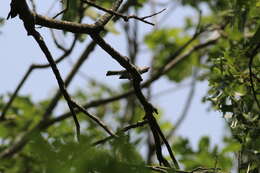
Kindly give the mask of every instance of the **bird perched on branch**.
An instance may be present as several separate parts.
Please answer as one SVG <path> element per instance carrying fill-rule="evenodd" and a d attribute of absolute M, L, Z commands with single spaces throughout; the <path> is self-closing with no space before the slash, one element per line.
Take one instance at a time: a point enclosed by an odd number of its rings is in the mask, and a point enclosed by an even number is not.
<path fill-rule="evenodd" d="M 130 73 L 126 70 L 120 70 L 118 71 L 107 71 L 106 76 L 119 75 L 119 79 L 132 79 L 132 77 Z M 141 74 L 145 73 L 149 71 L 149 67 L 145 67 L 146 66 L 142 67 L 137 67 L 138 72 Z"/>

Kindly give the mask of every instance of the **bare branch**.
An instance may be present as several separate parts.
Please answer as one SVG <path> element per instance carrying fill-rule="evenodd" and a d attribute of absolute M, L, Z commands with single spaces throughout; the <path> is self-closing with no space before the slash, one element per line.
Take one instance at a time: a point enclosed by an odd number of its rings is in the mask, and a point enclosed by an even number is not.
<path fill-rule="evenodd" d="M 170 71 L 170 69 L 174 68 L 177 64 L 186 58 L 188 58 L 193 53 L 197 51 L 213 44 L 217 42 L 217 41 L 220 37 L 217 38 L 213 40 L 210 40 L 204 43 L 199 44 L 195 46 L 185 53 L 180 55 L 175 58 L 174 57 L 171 63 L 170 61 L 170 65 L 165 66 L 162 71 L 158 71 L 149 79 L 140 86 L 143 88 L 147 87 L 149 86 L 158 79 L 162 76 Z M 87 109 L 93 107 L 95 107 L 113 102 L 122 99 L 131 95 L 134 94 L 134 90 L 129 90 L 129 91 L 116 96 L 111 97 L 103 99 L 95 100 L 88 103 L 84 105 L 84 108 Z M 63 120 L 69 117 L 70 115 L 69 111 L 68 113 L 65 113 L 53 119 L 52 119 L 50 123 L 55 123 Z"/>
<path fill-rule="evenodd" d="M 176 58 L 178 60 L 173 59 L 171 63 L 166 67 L 164 68 L 163 73 L 159 71 L 148 80 L 141 85 L 142 88 L 150 85 L 155 81 L 161 76 L 165 74 L 172 68 L 185 58 L 189 57 L 192 53 L 211 45 L 216 43 L 220 37 L 218 37 L 213 40 L 210 40 L 204 43 L 201 43 L 188 50 L 185 54 L 178 55 Z M 119 100 L 128 96 L 134 93 L 134 90 L 131 90 L 127 92 L 116 96 L 104 99 L 96 100 L 89 103 L 84 106 L 86 109 L 91 107 L 95 107 L 101 105 L 107 104 L 111 102 Z M 0 158 L 4 158 L 1 156 L 7 156 L 5 155 L 11 156 L 15 153 L 17 152 L 29 141 L 24 142 L 24 138 L 26 137 L 21 137 L 21 140 L 20 140 L 14 145 L 10 148 L 4 151 L 0 154 Z M 48 121 L 41 122 L 38 126 L 41 127 L 37 129 L 41 129 L 42 127 L 49 126 L 55 123 L 63 120 L 71 116 L 71 114 L 69 113 L 65 113 L 55 118 Z M 88 49 L 93 49 L 95 44 L 96 43 L 92 42 L 92 48 Z M 69 80 L 66 81 L 71 81 L 72 77 L 70 77 Z M 74 72 L 77 71 L 75 68 Z M 12 152 L 15 150 L 16 152 Z M 54 107 L 56 106 L 51 106 Z"/>
<path fill-rule="evenodd" d="M 69 8 L 69 3 L 70 5 L 69 0 L 66 0 L 66 7 L 52 18 L 54 19 L 58 17 L 58 16 L 66 12 Z"/>
<path fill-rule="evenodd" d="M 100 32 L 100 30 L 102 30 L 104 25 L 111 19 L 112 15 L 108 14 L 105 14 L 105 15 L 101 17 L 101 19 L 94 24 L 82 24 L 75 22 L 57 20 L 44 16 L 38 14 L 31 11 L 28 6 L 25 0 L 17 1 L 19 0 L 12 0 L 11 5 L 11 10 L 7 18 L 11 17 L 11 18 L 15 17 L 19 14 L 27 14 L 23 16 L 26 17 L 24 18 L 30 19 L 31 25 L 40 25 L 45 27 L 67 31 L 74 33 L 83 33 L 87 34 Z M 117 10 L 121 4 L 122 0 L 118 0 L 114 3 L 113 10 Z"/>
<path fill-rule="evenodd" d="M 54 29 L 50 29 L 51 35 L 55 45 L 56 45 L 56 47 L 65 52 L 68 50 L 64 47 L 64 46 L 59 43 L 57 39 L 53 30 Z"/>
<path fill-rule="evenodd" d="M 175 54 L 169 56 L 169 60 L 170 59 L 172 60 L 167 63 L 167 64 L 162 65 L 162 67 L 148 80 L 142 84 L 143 87 L 147 87 L 148 86 L 152 83 L 158 79 L 163 75 L 167 73 L 175 66 L 183 60 L 187 58 L 193 53 L 197 51 L 206 47 L 214 44 L 219 40 L 220 36 L 218 36 L 218 37 L 211 40 L 206 41 L 205 43 L 201 43 L 191 48 L 184 53 L 179 55 L 175 56 Z"/>
<path fill-rule="evenodd" d="M 31 134 L 40 130 L 44 129 L 44 127 L 48 127 L 47 126 L 64 119 L 68 117 L 67 116 L 63 117 L 59 117 L 58 119 L 54 119 L 54 121 L 48 120 L 50 121 L 46 121 L 53 110 L 56 106 L 59 99 L 60 99 L 61 95 L 60 91 L 58 91 L 47 109 L 44 115 L 42 121 L 39 122 L 35 127 L 24 134 L 11 146 L 2 152 L 0 154 L 0 158 L 9 157 L 10 157 L 21 150 L 27 143 L 30 139 Z M 83 63 L 89 56 L 88 55 L 92 52 L 95 47 L 95 42 L 91 42 L 84 51 L 72 70 L 65 81 L 66 86 L 70 83 L 80 67 Z M 123 6 L 121 10 L 122 12 L 126 10 L 132 5 L 133 5 L 132 1 L 127 1 Z M 17 11 L 11 11 L 8 16 L 13 17 L 17 15 Z M 37 68 L 45 68 L 45 66 L 49 66 L 49 64 L 45 64 L 47 65 L 34 65 L 36 69 Z M 105 14 L 104 18 L 107 19 L 103 21 L 106 21 L 110 16 Z M 115 21 L 119 18 L 115 17 L 114 19 Z M 68 114 L 67 114 L 69 118 L 72 115 Z M 28 9 L 24 11 L 28 12 Z M 19 3 L 22 2 L 21 0 Z M 61 60 L 62 58 L 58 59 Z M 94 101 L 93 104 L 95 104 Z"/>
<path fill-rule="evenodd" d="M 205 168 L 199 167 L 194 169 L 190 171 L 184 171 L 177 169 L 171 168 L 160 166 L 152 166 L 148 165 L 147 168 L 149 168 L 154 171 L 165 173 L 169 172 L 180 173 L 205 173 L 203 172 L 208 173 L 217 173 L 222 169 L 218 168 Z"/>
<path fill-rule="evenodd" d="M 87 112 L 85 108 L 84 108 L 78 104 L 74 102 L 73 103 L 76 108 L 77 108 L 82 112 L 93 120 L 99 125 L 109 134 L 114 137 L 116 136 L 113 131 L 106 126 L 98 117 L 94 116 Z"/>
<path fill-rule="evenodd" d="M 52 57 L 52 56 L 47 47 L 43 39 L 39 33 L 35 30 L 31 29 L 29 30 L 27 30 L 30 35 L 32 35 L 37 42 L 40 47 L 44 53 L 51 66 L 51 67 L 59 85 L 59 87 L 63 95 L 66 100 L 72 114 L 76 127 L 78 140 L 79 140 L 80 134 L 80 125 L 76 116 L 76 114 L 74 110 L 74 106 L 75 106 L 65 87 L 65 85 L 55 62 Z M 25 24 L 26 26 L 26 22 L 24 19 Z"/>
<path fill-rule="evenodd" d="M 170 165 L 167 161 L 162 155 L 162 151 L 160 141 L 160 137 L 162 138 L 167 147 L 167 149 L 173 161 L 176 168 L 180 168 L 172 152 L 171 148 L 168 143 L 163 134 L 153 115 L 153 113 L 158 113 L 156 109 L 157 108 L 152 107 L 154 106 L 148 102 L 144 96 L 141 90 L 141 86 L 140 83 L 142 79 L 136 67 L 130 62 L 128 57 L 123 56 L 103 40 L 100 36 L 96 34 L 92 34 L 91 36 L 93 40 L 97 42 L 97 44 L 101 47 L 113 58 L 122 66 L 132 75 L 133 83 L 135 94 L 139 100 L 143 107 L 145 112 L 145 118 L 147 118 L 149 122 L 150 127 L 153 133 L 156 144 L 158 144 L 156 148 L 157 156 L 158 159 L 160 163 L 162 163 L 166 166 L 170 166 Z"/>
<path fill-rule="evenodd" d="M 191 105 L 193 97 L 194 97 L 195 90 L 196 84 L 197 79 L 198 69 L 195 69 L 193 76 L 193 77 L 190 90 L 188 96 L 186 100 L 186 102 L 179 119 L 178 119 L 174 125 L 175 126 L 171 129 L 166 138 L 169 139 L 180 126 L 185 119 L 188 114 L 188 111 Z"/>
<path fill-rule="evenodd" d="M 126 132 L 134 128 L 142 127 L 143 126 L 149 122 L 146 120 L 139 122 L 136 123 L 123 128 L 124 129 L 119 130 L 119 132 Z M 111 136 L 107 137 L 98 141 L 93 143 L 93 147 L 94 146 L 105 143 L 106 142 L 114 138 L 116 136 Z"/>
<path fill-rule="evenodd" d="M 28 7 L 25 1 L 21 2 L 13 1 L 12 0 L 11 11 L 8 16 L 14 17 L 19 14 L 20 19 L 23 20 L 25 28 L 28 34 L 28 35 L 32 35 L 45 55 L 51 66 L 53 73 L 54 73 L 58 83 L 60 89 L 63 95 L 66 100 L 72 114 L 76 127 L 78 140 L 79 140 L 80 134 L 80 125 L 76 116 L 74 109 L 75 106 L 79 108 L 82 108 L 76 104 L 71 98 L 68 93 L 65 87 L 65 85 L 55 62 L 53 59 L 51 54 L 43 39 L 40 34 L 40 33 L 35 30 L 34 18 L 32 18 L 29 15 L 30 12 Z M 85 113 L 89 116 L 91 115 L 84 110 L 84 109 L 80 109 Z M 15 15 L 13 16 L 12 12 L 14 13 L 15 11 Z M 102 123 L 102 127 L 104 128 L 104 126 Z M 95 120 L 99 122 L 96 118 Z M 106 127 L 105 130 L 107 130 Z"/>
<path fill-rule="evenodd" d="M 150 18 L 161 13 L 167 9 L 164 9 L 160 11 L 150 15 L 142 17 L 139 17 L 135 15 L 129 15 L 127 16 L 115 11 L 116 10 L 108 9 L 104 8 L 88 0 L 81 0 L 84 2 L 100 10 L 104 11 L 113 15 L 121 17 L 121 18 L 125 20 L 124 21 L 128 22 L 130 18 L 131 19 L 135 19 L 148 24 L 153 25 L 154 25 L 154 24 L 150 22 L 145 20 L 145 19 Z"/>
<path fill-rule="evenodd" d="M 113 15 L 114 14 L 107 13 L 102 16 L 101 17 L 98 21 L 95 22 L 96 27 L 100 27 L 102 28 L 112 19 Z M 121 4 L 122 4 L 123 0 L 116 0 L 113 4 L 113 6 L 111 8 L 112 11 L 117 11 Z M 83 2 L 85 1 L 80 1 Z"/>
<path fill-rule="evenodd" d="M 102 29 L 100 27 L 99 29 L 96 25 L 92 24 L 81 24 L 74 22 L 65 21 L 57 20 L 44 16 L 38 14 L 34 14 L 35 16 L 35 24 L 54 29 L 62 30 L 67 31 L 74 33 L 83 33 L 88 34 L 98 32 Z"/>
<path fill-rule="evenodd" d="M 1 114 L 0 119 L 0 120 L 4 120 L 5 119 L 5 115 L 8 110 L 10 107 L 12 103 L 17 96 L 17 95 L 22 87 L 25 83 L 34 70 L 38 69 L 42 69 L 50 67 L 50 66 L 49 62 L 48 64 L 32 64 L 28 69 L 24 76 L 19 83 L 12 95 L 7 103 L 4 107 Z M 74 48 L 76 44 L 77 39 L 76 35 L 69 49 L 66 50 L 63 55 L 61 55 L 56 61 L 55 59 L 55 64 L 57 64 L 59 63 L 67 57 L 68 57 Z"/>
<path fill-rule="evenodd" d="M 7 103 L 5 105 L 3 108 L 2 112 L 1 113 L 0 120 L 2 121 L 6 119 L 6 114 L 11 105 L 16 97 L 19 91 L 25 82 L 28 78 L 32 71 L 33 70 L 31 66 L 27 71 L 24 76 L 21 80 L 14 92 Z"/>

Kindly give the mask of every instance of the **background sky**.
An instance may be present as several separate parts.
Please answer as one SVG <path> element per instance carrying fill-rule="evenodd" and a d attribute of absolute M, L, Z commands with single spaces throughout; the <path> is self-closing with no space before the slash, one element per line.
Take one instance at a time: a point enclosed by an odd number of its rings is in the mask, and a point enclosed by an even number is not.
<path fill-rule="evenodd" d="M 32 63 L 45 63 L 47 62 L 42 52 L 34 40 L 26 34 L 23 24 L 19 18 L 6 21 L 5 25 L 0 28 L 1 33 L 0 38 L 1 63 L 0 66 L 0 95 L 13 92 L 21 78 Z M 209 105 L 201 102 L 202 97 L 206 94 L 208 86 L 206 81 L 196 84 L 196 93 L 189 111 L 187 118 L 177 132 L 177 134 L 191 139 L 192 146 L 195 147 L 200 137 L 206 135 L 210 136 L 214 144 L 220 144 L 222 137 L 225 133 L 224 128 L 224 120 L 218 112 L 208 111 Z M 82 67 L 81 71 L 97 80 L 117 88 L 118 84 L 113 76 L 110 78 L 105 76 L 107 70 L 121 69 L 121 67 L 100 48 L 96 47 L 95 51 Z M 44 70 L 33 71 L 33 73 L 22 89 L 20 94 L 26 95 L 30 95 L 34 101 L 38 101 L 42 99 L 49 98 L 54 93 L 57 88 L 57 84 L 55 78 L 50 69 Z M 152 97 L 152 103 L 156 106 L 163 110 L 165 115 L 164 119 L 175 123 L 182 112 L 183 107 L 190 89 L 191 88 L 179 86 L 183 88 L 175 92 L 173 89 L 159 97 Z M 165 19 L 163 25 L 157 26 L 158 28 L 166 26 L 177 27 L 181 25 L 185 15 L 194 15 L 193 11 L 188 8 L 176 8 L 173 14 Z M 126 56 L 126 49 L 124 34 L 116 35 L 109 34 L 105 39 L 110 43 L 118 50 Z M 43 36 L 53 56 L 57 58 L 61 53 L 55 46 L 52 41 L 49 30 L 45 28 L 39 28 L 38 30 Z M 170 88 L 175 88 L 176 84 L 169 82 L 165 79 L 161 79 L 152 84 L 153 94 L 163 91 Z M 86 42 L 78 45 L 69 58 L 71 61 L 75 61 L 81 53 L 89 41 L 88 37 Z M 80 77 L 76 77 L 69 87 L 70 93 L 79 87 L 84 88 L 86 82 Z M 0 3 L 0 17 L 6 17 L 10 9 L 9 5 L 10 1 L 2 0 Z M 61 63 L 58 66 L 64 78 L 71 68 L 71 63 L 66 60 Z M 39 5 L 37 9 L 40 14 L 45 14 L 52 1 L 39 2 Z M 142 59 L 138 65 L 148 65 L 149 59 L 151 54 L 146 51 L 139 55 Z M 142 35 L 153 29 L 150 25 L 141 24 L 141 31 Z M 150 14 L 149 7 L 145 7 L 140 16 Z M 70 46 L 70 36 L 65 42 L 65 45 Z M 189 82 L 191 80 L 185 80 L 181 85 Z M 119 27 L 116 28 L 120 31 Z M 162 13 L 160 16 L 164 16 Z"/>

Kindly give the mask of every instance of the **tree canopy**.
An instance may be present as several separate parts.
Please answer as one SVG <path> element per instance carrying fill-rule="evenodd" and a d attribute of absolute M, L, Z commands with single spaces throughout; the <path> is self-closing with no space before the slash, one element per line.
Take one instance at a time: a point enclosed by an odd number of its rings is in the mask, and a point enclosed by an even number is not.
<path fill-rule="evenodd" d="M 255 173 L 260 172 L 260 45 L 260 0 L 181 0 L 177 1 L 169 0 L 158 1 L 154 0 L 75 0 L 57 1 L 60 7 L 45 15 L 40 14 L 37 10 L 38 2 L 31 0 L 10 0 L 10 12 L 6 15 L 9 20 L 19 17 L 28 36 L 33 38 L 47 60 L 48 64 L 32 64 L 21 78 L 15 90 L 10 94 L 6 93 L 0 96 L 0 173 L 55 173 L 59 172 L 70 173 L 89 173 L 124 172 L 128 173 L 149 172 L 174 172 L 181 173 L 204 172 L 224 172 Z M 207 81 L 210 87 L 201 100 L 210 104 L 210 109 L 221 112 L 225 120 L 227 133 L 223 140 L 223 146 L 212 145 L 209 136 L 202 136 L 196 150 L 191 145 L 189 139 L 175 135 L 176 130 L 185 119 L 193 97 L 196 82 Z M 163 110 L 151 103 L 152 84 L 163 78 L 174 84 L 190 79 L 190 89 L 183 113 L 176 123 L 172 124 L 163 118 Z M 69 93 L 67 89 L 72 80 L 83 73 L 79 69 L 94 51 L 97 46 L 104 50 L 109 58 L 120 65 L 120 70 L 108 69 L 107 76 L 114 75 L 111 80 L 118 80 L 119 90 L 92 78 L 87 79 L 88 93 L 83 87 Z M 50 68 L 57 79 L 57 92 L 45 100 L 33 101 L 31 96 L 20 94 L 21 88 L 25 85 L 33 71 Z M 81 55 L 77 57 L 68 74 L 63 79 L 58 64 L 69 58 L 74 48 L 87 42 Z M 173 26 L 167 19 L 168 25 L 160 25 L 178 8 L 188 8 L 195 16 L 187 16 L 180 27 Z M 127 47 L 126 54 L 109 42 L 107 35 L 119 34 L 124 35 Z M 41 27 L 48 28 L 57 49 L 63 53 L 60 57 L 54 57 L 47 42 L 41 32 Z M 139 66 L 141 60 L 140 51 L 148 51 L 151 56 L 147 66 Z M 68 48 L 61 43 L 60 38 L 72 41 Z M 143 25 L 154 27 L 149 31 L 144 31 Z M 0 27 L 5 25 L 5 19 L 0 17 Z M 61 111 L 58 104 L 65 104 L 66 108 Z M 148 14 L 142 15 L 144 10 Z M 4 35 L 2 31 L 0 37 Z"/>

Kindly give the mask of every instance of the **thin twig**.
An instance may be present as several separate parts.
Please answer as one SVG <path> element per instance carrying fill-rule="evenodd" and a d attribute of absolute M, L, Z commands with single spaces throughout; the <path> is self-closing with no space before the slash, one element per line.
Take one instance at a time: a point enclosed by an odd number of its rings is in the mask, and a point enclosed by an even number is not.
<path fill-rule="evenodd" d="M 193 78 L 191 85 L 191 89 L 188 95 L 186 103 L 183 109 L 183 111 L 181 115 L 180 116 L 180 117 L 175 124 L 175 125 L 170 131 L 167 135 L 166 138 L 166 140 L 170 140 L 168 139 L 173 136 L 174 133 L 179 127 L 186 117 L 187 115 L 187 113 L 191 105 L 191 102 L 194 95 L 195 90 L 196 78 L 198 72 L 197 68 L 194 73 Z M 150 152 L 149 155 L 153 155 L 155 151 L 155 147 L 156 146 L 152 145 L 149 147 L 151 148 L 149 152 Z"/>
<path fill-rule="evenodd" d="M 153 117 L 153 113 L 158 113 L 156 109 L 157 108 L 152 107 L 154 106 L 148 102 L 144 96 L 141 90 L 141 86 L 140 83 L 142 79 L 136 67 L 130 62 L 128 57 L 123 56 L 103 40 L 99 35 L 95 34 L 91 34 L 92 39 L 112 57 L 132 75 L 133 83 L 135 94 L 142 105 L 144 109 L 145 113 L 145 118 L 147 118 L 149 122 L 150 127 L 153 133 L 155 141 L 158 145 L 157 146 L 157 152 L 158 160 L 166 166 L 170 166 L 166 159 L 163 158 L 162 154 L 162 150 L 160 144 L 160 136 L 163 140 L 163 141 L 166 145 L 168 151 L 173 161 L 176 168 L 179 168 L 177 161 L 174 156 L 170 146 L 169 145 L 160 128 L 156 121 L 157 120 Z"/>
<path fill-rule="evenodd" d="M 60 89 L 63 95 L 66 100 L 71 112 L 76 126 L 77 136 L 77 137 L 79 141 L 80 133 L 80 126 L 78 120 L 74 111 L 74 106 L 70 96 L 69 95 L 65 87 L 63 80 L 52 56 L 40 33 L 35 30 L 35 17 L 31 12 L 26 2 L 26 0 L 21 0 L 23 1 L 12 1 L 11 4 L 11 9 L 9 15 L 8 13 L 8 18 L 11 17 L 15 17 L 19 14 L 19 17 L 23 22 L 28 35 L 31 35 L 35 39 L 42 51 L 45 55 L 47 59 L 50 64 L 57 81 Z"/>
<path fill-rule="evenodd" d="M 169 7 L 167 7 L 168 11 L 167 9 L 167 13 L 166 13 L 162 16 L 158 22 L 158 26 L 162 26 L 164 22 L 168 19 L 171 19 L 171 15 L 178 6 L 178 4 L 172 3 L 173 4 Z"/>
<path fill-rule="evenodd" d="M 212 40 L 210 40 L 204 43 L 201 43 L 188 50 L 185 54 L 182 54 L 173 59 L 169 64 L 170 65 L 163 65 L 165 66 L 162 71 L 158 71 L 149 79 L 141 85 L 141 88 L 144 88 L 149 86 L 158 79 L 162 76 L 167 73 L 174 67 L 179 63 L 186 58 L 190 57 L 192 53 L 193 53 L 198 50 L 202 49 L 213 44 L 217 42 L 217 40 L 221 37 L 219 37 Z M 134 90 L 129 90 L 129 91 L 116 96 L 113 96 L 108 98 L 96 100 L 90 102 L 84 105 L 85 110 L 86 109 L 90 108 L 95 107 L 113 102 L 122 99 L 131 95 L 134 94 Z M 56 117 L 57 118 L 52 119 L 50 123 L 54 124 L 55 123 L 63 120 L 69 117 L 70 117 L 70 113 L 68 112 L 66 113 L 65 113 Z"/>
<path fill-rule="evenodd" d="M 127 39 L 127 52 L 131 62 L 135 65 L 136 61 L 139 51 L 138 39 L 139 31 L 138 33 L 139 22 L 136 20 L 135 19 L 133 23 L 131 23 L 125 22 L 123 25 L 124 30 L 126 39 Z M 135 98 L 132 94 L 132 96 L 126 98 L 126 102 L 127 102 L 124 109 L 125 110 L 122 117 L 121 126 L 124 126 L 125 123 L 131 124 L 132 123 L 136 113 L 135 110 L 137 105 L 135 99 Z M 121 75 L 120 79 L 121 78 L 124 76 L 128 77 L 129 80 L 130 78 L 130 81 L 128 81 L 128 85 L 131 86 L 131 74 L 130 75 L 127 71 L 126 75 Z M 135 14 L 138 15 L 138 9 L 135 8 L 134 11 Z M 140 74 L 141 74 L 146 71 L 140 70 Z M 127 15 L 129 11 L 128 9 L 127 13 Z M 133 26 L 133 27 L 130 26 L 134 25 Z M 147 70 L 148 71 L 149 67 Z"/>
<path fill-rule="evenodd" d="M 218 36 L 218 37 L 211 40 L 209 40 L 203 43 L 198 44 L 194 46 L 185 52 L 186 53 L 175 55 L 175 52 L 174 54 L 169 56 L 167 59 L 171 59 L 168 63 L 163 65 L 161 69 L 160 67 L 158 71 L 157 69 L 157 73 L 155 73 L 152 77 L 142 84 L 143 87 L 147 87 L 148 86 L 152 83 L 158 79 L 163 75 L 169 72 L 172 68 L 178 64 L 183 60 L 189 57 L 190 57 L 190 55 L 196 51 L 206 47 L 214 44 L 219 40 L 220 36 Z"/>
<path fill-rule="evenodd" d="M 53 30 L 54 29 L 50 29 L 51 35 L 55 45 L 57 45 L 55 46 L 65 52 L 68 50 L 64 47 L 64 46 L 59 43 L 57 39 Z"/>
<path fill-rule="evenodd" d="M 157 123 L 156 122 L 157 128 L 157 130 L 159 134 L 162 139 L 164 144 L 165 144 L 167 149 L 174 164 L 175 168 L 179 169 L 180 168 L 177 160 L 174 155 L 170 145 L 169 144 L 167 140 L 162 131 Z"/>
<path fill-rule="evenodd" d="M 146 120 L 139 122 L 136 123 L 125 127 L 118 131 L 121 132 L 126 132 L 134 128 L 142 127 L 143 126 L 149 122 Z M 92 144 L 94 146 L 105 143 L 106 142 L 114 138 L 115 137 L 117 136 L 110 136 L 108 137 L 107 137 L 98 141 L 97 141 Z"/>
<path fill-rule="evenodd" d="M 6 119 L 6 114 L 11 105 L 16 97 L 19 91 L 27 79 L 31 73 L 33 69 L 32 68 L 31 66 L 27 71 L 24 76 L 21 80 L 14 92 L 7 103 L 3 108 L 2 112 L 1 113 L 0 120 L 2 121 Z"/>
<path fill-rule="evenodd" d="M 76 106 L 72 103 L 74 103 L 68 93 L 65 87 L 65 85 L 55 62 L 52 57 L 52 56 L 43 39 L 39 33 L 35 30 L 34 32 L 28 31 L 34 38 L 35 39 L 42 50 L 51 66 L 51 67 L 56 78 L 60 89 L 63 95 L 66 100 L 73 117 L 76 127 L 78 141 L 80 137 L 80 125 L 76 116 L 76 114 L 74 110 L 74 106 Z"/>
<path fill-rule="evenodd" d="M 66 0 L 66 5 L 65 9 L 64 9 L 54 16 L 53 19 L 57 18 L 58 16 L 66 12 L 69 8 L 69 3 L 70 5 L 69 0 Z"/>
<path fill-rule="evenodd" d="M 108 12 L 107 13 L 100 17 L 101 18 L 97 21 L 96 21 L 94 25 L 98 28 L 102 28 L 101 29 L 112 19 L 113 16 L 114 15 Z M 124 0 L 116 0 L 113 4 L 111 8 L 112 11 L 117 11 L 119 8 L 123 1 Z M 85 1 L 80 1 L 83 2 Z M 94 32 L 97 33 L 99 32 Z"/>
<path fill-rule="evenodd" d="M 110 129 L 97 117 L 92 115 L 86 111 L 86 109 L 81 106 L 73 101 L 74 106 L 77 108 L 82 112 L 93 120 L 99 125 L 109 134 L 114 137 L 116 136 L 111 129 Z"/>
<path fill-rule="evenodd" d="M 4 107 L 1 114 L 0 119 L 0 120 L 4 120 L 5 118 L 6 113 L 10 107 L 20 90 L 27 80 L 34 70 L 38 69 L 42 69 L 50 67 L 50 66 L 49 62 L 48 64 L 33 64 L 30 66 L 21 80 L 7 103 Z M 76 44 L 77 38 L 78 37 L 74 37 L 74 39 L 69 49 L 65 51 L 63 55 L 61 55 L 56 61 L 55 59 L 55 64 L 57 64 L 59 63 L 67 57 L 69 56 Z"/>
<path fill-rule="evenodd" d="M 87 82 L 92 83 L 100 87 L 101 88 L 105 89 L 109 94 L 117 93 L 117 91 L 115 89 L 111 88 L 106 84 L 102 82 L 95 79 L 95 77 L 91 77 L 88 75 L 83 71 L 79 70 L 78 73 L 79 77 L 80 77 Z M 68 58 L 67 60 L 68 60 L 69 65 L 73 65 L 74 64 L 72 60 L 73 59 Z"/>
<path fill-rule="evenodd" d="M 216 173 L 222 169 L 218 168 L 205 168 L 199 167 L 194 169 L 190 171 L 185 171 L 177 169 L 171 168 L 161 166 L 157 166 L 150 165 L 146 166 L 146 167 L 158 172 L 167 173 L 167 172 L 182 173 L 200 173 L 198 172 L 205 173 L 203 172 L 208 173 Z"/>
<path fill-rule="evenodd" d="M 188 114 L 188 111 L 191 105 L 192 101 L 192 100 L 194 96 L 196 85 L 197 79 L 198 69 L 195 69 L 193 76 L 193 77 L 190 90 L 187 98 L 186 101 L 185 105 L 179 119 L 176 122 L 173 128 L 171 129 L 166 138 L 169 139 L 180 126 L 185 119 Z"/>
<path fill-rule="evenodd" d="M 185 43 L 176 50 L 173 54 L 166 58 L 164 65 L 165 63 L 165 65 L 169 63 L 179 55 L 190 45 L 192 45 L 190 44 L 194 42 L 192 41 L 195 41 L 198 37 L 199 36 L 206 31 L 206 28 L 202 30 L 201 28 L 200 30 L 201 24 L 201 14 L 200 12 L 198 23 L 196 27 L 196 29 L 192 37 Z M 165 67 L 166 66 L 162 65 L 161 68 L 158 69 L 158 71 L 162 71 Z"/>
<path fill-rule="evenodd" d="M 152 98 L 156 99 L 160 97 L 164 97 L 162 96 L 167 95 L 170 93 L 173 93 L 186 88 L 187 87 L 191 86 L 193 84 L 191 83 L 187 83 L 183 84 L 179 84 L 175 86 L 171 87 L 168 88 L 161 91 L 157 91 L 159 92 L 153 94 L 152 96 L 151 94 L 151 99 L 154 99 Z"/>
<path fill-rule="evenodd" d="M 71 71 L 69 73 L 64 82 L 66 87 L 69 85 L 83 63 L 87 60 L 91 52 L 92 52 L 96 45 L 94 42 L 91 42 L 85 49 L 81 55 L 80 56 L 78 60 L 75 64 Z M 62 95 L 61 91 L 57 91 L 57 92 L 51 100 L 50 104 L 48 106 L 45 111 L 43 115 L 43 121 L 44 121 L 50 117 L 59 100 Z"/>
<path fill-rule="evenodd" d="M 155 25 L 154 24 L 150 22 L 145 20 L 145 19 L 150 18 L 161 13 L 167 9 L 163 9 L 160 11 L 150 15 L 142 17 L 139 17 L 135 15 L 129 15 L 127 16 L 113 10 L 104 8 L 95 4 L 96 3 L 91 2 L 87 0 L 84 0 L 82 1 L 100 10 L 104 11 L 113 15 L 121 17 L 121 18 L 125 20 L 124 21 L 128 22 L 130 18 L 131 19 L 135 19 L 151 25 Z"/>
<path fill-rule="evenodd" d="M 9 157 L 13 156 L 14 154 L 19 152 L 27 143 L 30 139 L 30 137 L 32 133 L 43 129 L 46 125 L 50 125 L 59 121 L 45 121 L 43 120 L 38 123 L 35 127 L 28 131 L 23 135 L 13 144 L 9 147 L 0 153 L 0 158 Z M 82 30 L 84 34 L 85 33 L 85 29 L 89 31 L 88 25 L 81 25 L 81 27 L 77 28 L 77 24 L 73 23 L 67 23 L 51 20 L 42 16 L 35 14 L 36 24 L 42 23 L 45 25 L 51 25 L 50 29 L 51 28 L 57 28 L 62 27 L 63 23 L 65 27 L 65 28 L 69 28 L 73 30 L 72 32 L 76 32 L 80 30 Z M 71 72 L 68 76 L 65 82 L 66 86 L 70 83 L 80 67 L 83 63 L 89 56 L 89 55 L 93 50 L 94 49 L 96 44 L 92 41 L 87 47 L 76 64 L 75 65 Z M 59 95 L 60 91 L 58 91 L 51 103 L 48 110 L 46 111 L 46 115 L 50 114 L 57 104 L 58 101 L 60 97 Z M 127 1 L 123 6 L 121 9 L 122 12 L 126 11 L 131 5 L 135 5 L 131 1 Z M 111 15 L 107 14 L 108 15 L 104 15 L 102 19 L 104 19 L 99 22 L 101 25 L 103 21 L 105 23 L 110 19 Z M 13 18 L 17 15 L 17 10 L 11 10 L 8 16 L 9 18 L 9 16 Z M 22 0 L 20 1 L 16 1 L 16 3 L 10 5 L 13 7 L 18 8 L 22 6 L 18 5 L 14 5 L 18 2 L 19 3 L 27 3 Z M 60 121 L 64 119 L 68 117 L 59 117 Z M 25 13 L 31 13 L 28 8 Z M 33 15 L 31 14 L 27 14 L 27 17 L 31 17 Z M 118 17 L 115 17 L 113 21 L 118 20 Z M 71 28 L 76 27 L 76 31 Z M 118 4 L 114 6 L 117 8 Z M 68 114 L 69 115 L 68 118 L 72 115 Z M 97 32 L 95 28 L 95 32 Z M 43 119 L 45 119 L 44 116 Z M 90 25 L 93 26 L 95 25 Z"/>

